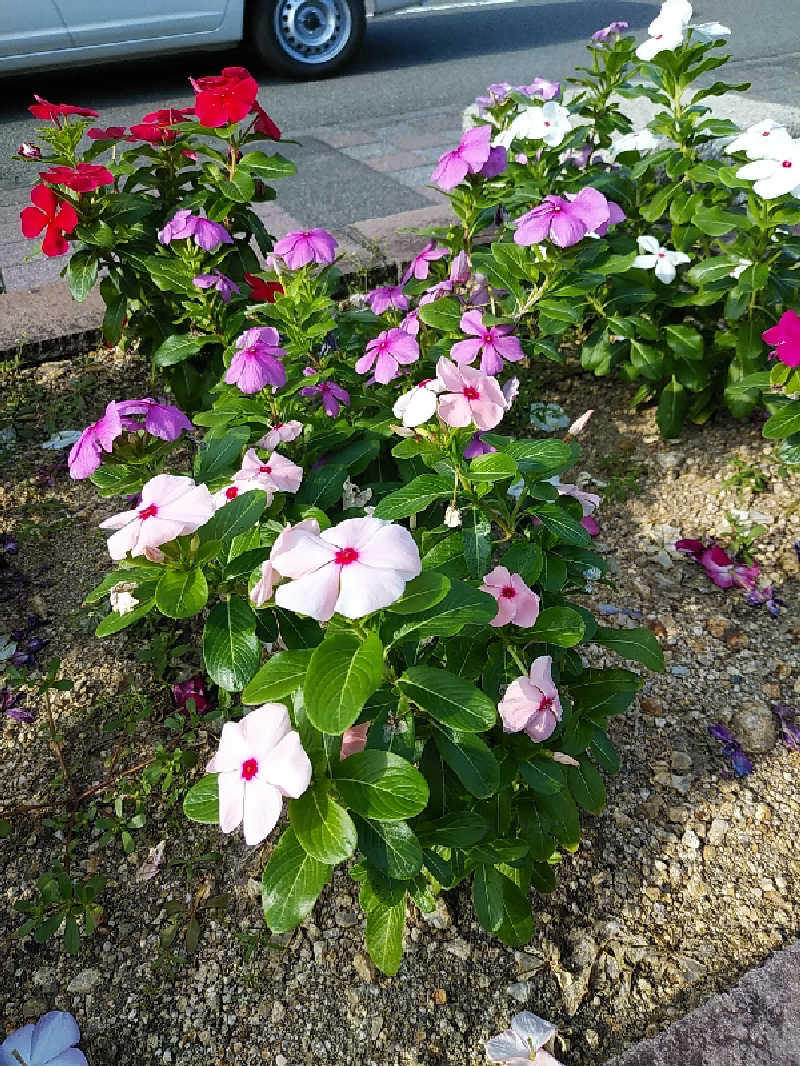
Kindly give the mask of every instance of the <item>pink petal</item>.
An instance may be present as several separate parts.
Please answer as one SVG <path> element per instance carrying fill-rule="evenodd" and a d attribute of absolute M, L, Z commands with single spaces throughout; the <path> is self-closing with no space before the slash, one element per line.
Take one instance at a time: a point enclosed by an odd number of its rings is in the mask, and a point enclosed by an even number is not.
<path fill-rule="evenodd" d="M 274 568 L 282 577 L 299 578 L 316 571 L 332 561 L 335 551 L 318 536 L 307 530 L 295 529 L 291 529 L 291 537 L 287 537 L 283 546 L 277 540 L 270 557 Z"/>
<path fill-rule="evenodd" d="M 468 426 L 472 421 L 472 412 L 469 402 L 460 394 L 445 394 L 440 397 L 438 412 L 441 418 L 449 425 L 455 428 L 462 428 Z"/>
<path fill-rule="evenodd" d="M 404 527 L 394 523 L 388 523 L 381 527 L 359 551 L 359 561 L 369 567 L 383 568 L 396 570 L 407 580 L 417 576 L 422 572 L 419 551 L 411 533 Z"/>
<path fill-rule="evenodd" d="M 472 363 L 481 351 L 483 342 L 478 338 L 476 339 L 467 339 L 454 343 L 450 350 L 450 357 L 458 363 Z"/>
<path fill-rule="evenodd" d="M 277 788 L 257 776 L 244 784 L 243 818 L 243 827 L 245 843 L 250 846 L 260 844 L 272 831 L 279 820 L 282 808 L 282 796 Z"/>
<path fill-rule="evenodd" d="M 319 621 L 327 621 L 333 616 L 339 592 L 339 573 L 340 567 L 329 561 L 327 565 L 279 587 L 276 592 L 275 601 L 277 605 L 293 612 L 305 615 Z"/>
<path fill-rule="evenodd" d="M 538 707 L 539 701 L 536 691 L 525 676 L 514 680 L 509 686 L 503 698 L 498 705 L 498 710 L 502 719 L 504 732 L 518 732 L 524 729 Z"/>
<path fill-rule="evenodd" d="M 312 767 L 308 756 L 303 748 L 299 734 L 295 730 L 286 734 L 273 749 L 269 756 L 259 768 L 257 776 L 275 786 L 283 795 L 297 798 L 305 792 L 311 781 Z"/>
<path fill-rule="evenodd" d="M 223 833 L 230 833 L 240 825 L 243 817 L 245 790 L 245 782 L 241 775 L 241 767 L 237 766 L 235 770 L 219 773 L 217 778 L 218 784 L 220 828 Z"/>

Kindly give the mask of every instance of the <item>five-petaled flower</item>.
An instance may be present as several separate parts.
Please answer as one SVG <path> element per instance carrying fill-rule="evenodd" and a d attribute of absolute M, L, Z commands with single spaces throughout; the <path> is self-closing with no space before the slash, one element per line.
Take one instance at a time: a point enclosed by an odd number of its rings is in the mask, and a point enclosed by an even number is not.
<path fill-rule="evenodd" d="M 604 236 L 609 225 L 620 221 L 625 217 L 619 206 L 594 188 L 586 186 L 574 197 L 565 199 L 556 195 L 548 195 L 542 203 L 514 221 L 514 243 L 524 247 L 541 243 L 547 236 L 557 247 L 569 247 L 577 243 L 590 232 Z"/>
<path fill-rule="evenodd" d="M 521 676 L 510 684 L 498 707 L 505 732 L 519 732 L 524 730 L 533 741 L 540 742 L 549 738 L 556 728 L 562 716 L 559 694 L 551 676 L 552 660 L 550 656 L 538 656 L 531 665 L 529 676 Z"/>
<path fill-rule="evenodd" d="M 442 384 L 444 390 L 439 400 L 438 412 L 443 421 L 454 428 L 462 428 L 474 424 L 478 430 L 491 430 L 501 421 L 506 411 L 505 397 L 496 379 L 468 366 L 458 366 L 442 355 L 437 362 L 437 377 Z"/>
<path fill-rule="evenodd" d="M 771 357 L 775 357 L 787 366 L 794 368 L 800 366 L 800 317 L 795 311 L 790 309 L 784 312 L 776 324 L 766 330 L 762 334 L 763 340 L 774 348 Z"/>
<path fill-rule="evenodd" d="M 637 47 L 636 54 L 639 59 L 650 61 L 660 52 L 674 49 L 682 44 L 692 15 L 692 8 L 688 0 L 665 0 L 658 15 L 650 24 L 648 28 L 649 37 Z"/>
<path fill-rule="evenodd" d="M 237 385 L 242 392 L 249 395 L 258 392 L 268 384 L 278 388 L 286 384 L 286 370 L 280 361 L 287 353 L 279 347 L 280 339 L 277 330 L 272 327 L 253 327 L 238 337 L 236 341 L 237 350 L 225 375 L 225 383 Z"/>
<path fill-rule="evenodd" d="M 48 185 L 38 184 L 31 191 L 31 199 L 34 206 L 24 207 L 20 214 L 22 233 L 27 238 L 33 238 L 45 231 L 42 250 L 45 255 L 51 257 L 65 254 L 69 249 L 69 243 L 64 235 L 72 232 L 78 224 L 78 215 L 72 205 L 59 199 L 54 191 Z"/>
<path fill-rule="evenodd" d="M 533 626 L 539 613 L 539 596 L 529 588 L 519 573 L 511 573 L 505 566 L 497 566 L 484 577 L 481 590 L 489 594 L 497 601 L 498 609 L 495 617 L 489 624 L 494 627 L 501 627 L 511 622 L 520 627 L 527 628 Z"/>
<path fill-rule="evenodd" d="M 308 230 L 289 232 L 273 246 L 273 254 L 282 258 L 289 270 L 297 270 L 312 262 L 322 266 L 333 264 L 337 242 L 329 232 L 320 227 Z"/>
<path fill-rule="evenodd" d="M 479 173 L 489 159 L 492 128 L 488 125 L 479 125 L 471 128 L 464 133 L 456 149 L 444 153 L 440 158 L 431 178 L 443 191 L 450 191 L 463 182 L 467 175 Z"/>
<path fill-rule="evenodd" d="M 274 828 L 280 816 L 284 797 L 298 798 L 305 792 L 311 781 L 312 768 L 298 733 L 292 729 L 287 709 L 283 704 L 267 703 L 252 710 L 238 722 L 226 722 L 223 727 L 218 750 L 207 766 L 207 772 L 218 774 L 220 830 L 229 834 L 242 823 L 246 845 L 256 845 L 262 842 Z"/>
<path fill-rule="evenodd" d="M 189 209 L 182 209 L 177 211 L 173 217 L 158 233 L 159 242 L 166 245 L 175 240 L 193 238 L 196 245 L 206 251 L 213 252 L 223 244 L 234 244 L 233 240 L 227 230 L 221 224 L 200 216 L 193 215 Z"/>
<path fill-rule="evenodd" d="M 195 92 L 194 112 L 201 125 L 210 128 L 216 128 L 240 121 L 250 113 L 258 92 L 258 84 L 244 67 L 225 67 L 219 75 L 207 76 L 190 80 Z"/>
<path fill-rule="evenodd" d="M 258 488 L 270 494 L 276 492 L 297 493 L 303 479 L 303 468 L 274 451 L 267 459 L 262 460 L 253 448 L 249 448 L 243 458 L 241 468 L 234 477 L 234 483 L 243 488 Z"/>
<path fill-rule="evenodd" d="M 28 1024 L 10 1034 L 0 1046 L 0 1066 L 19 1066 L 21 1061 L 26 1066 L 87 1066 L 86 1056 L 76 1046 L 80 1038 L 80 1031 L 76 1021 L 70 1013 L 62 1011 L 50 1011 L 42 1016 L 35 1024 Z"/>
<path fill-rule="evenodd" d="M 682 252 L 669 250 L 661 246 L 655 236 L 643 235 L 636 238 L 641 252 L 633 259 L 632 268 L 653 269 L 657 279 L 666 284 L 671 283 L 676 278 L 676 266 L 690 262 L 690 257 Z"/>
<path fill-rule="evenodd" d="M 330 417 L 336 417 L 339 413 L 341 406 L 350 406 L 350 393 L 334 381 L 328 380 L 317 384 L 303 387 L 300 391 L 301 396 L 306 397 L 319 396 L 325 413 Z M 314 373 L 313 369 L 307 367 L 304 373 Z"/>
<path fill-rule="evenodd" d="M 426 280 L 429 274 L 429 264 L 434 261 L 447 256 L 450 251 L 445 247 L 437 247 L 435 241 L 431 240 L 424 247 L 411 261 L 402 278 L 403 286 L 412 276 L 418 280 Z"/>
<path fill-rule="evenodd" d="M 296 420 L 291 420 L 285 423 L 276 423 L 269 429 L 265 435 L 256 442 L 256 446 L 270 450 L 274 450 L 280 443 L 286 442 L 290 442 L 298 438 L 303 433 L 303 424 Z"/>
<path fill-rule="evenodd" d="M 102 451 L 111 452 L 114 440 L 124 431 L 118 406 L 114 400 L 107 404 L 105 413 L 100 419 L 86 427 L 71 449 L 68 458 L 70 476 L 74 479 L 83 479 L 88 477 L 100 466 L 102 459 Z"/>
<path fill-rule="evenodd" d="M 495 137 L 494 144 L 509 148 L 514 139 L 542 140 L 547 147 L 558 147 L 572 128 L 572 117 L 567 109 L 552 99 L 540 106 L 532 106 L 524 109 L 514 118 L 508 128 Z"/>
<path fill-rule="evenodd" d="M 131 556 L 143 556 L 147 549 L 153 549 L 180 536 L 193 532 L 210 519 L 216 509 L 206 484 L 197 485 L 191 477 L 161 474 L 148 481 L 142 488 L 140 501 L 137 507 L 110 517 L 100 524 L 100 528 L 116 530 L 106 543 L 112 559 L 122 560 L 130 551 Z"/>
<path fill-rule="evenodd" d="M 238 285 L 230 278 L 218 271 L 215 270 L 208 274 L 196 276 L 192 278 L 192 284 L 196 287 L 202 290 L 213 289 L 219 293 L 224 303 L 229 303 L 234 293 L 238 294 L 240 291 Z"/>
<path fill-rule="evenodd" d="M 488 1059 L 493 1063 L 502 1063 L 508 1066 L 560 1066 L 557 1060 L 544 1050 L 544 1046 L 557 1034 L 557 1028 L 549 1022 L 526 1010 L 511 1018 L 511 1028 L 486 1042 L 485 1047 Z"/>
<path fill-rule="evenodd" d="M 366 294 L 365 300 L 370 309 L 375 315 L 379 315 L 390 309 L 406 311 L 409 306 L 408 299 L 404 293 L 402 285 L 385 285 L 377 288 Z"/>
<path fill-rule="evenodd" d="M 451 347 L 450 356 L 459 365 L 472 363 L 480 354 L 480 371 L 488 375 L 495 375 L 503 369 L 504 361 L 517 362 L 525 357 L 519 339 L 512 335 L 515 327 L 511 324 L 505 324 L 489 326 L 484 325 L 482 312 L 478 310 L 470 310 L 461 315 L 460 326 L 462 331 L 474 338 L 457 342 Z"/>
<path fill-rule="evenodd" d="M 394 602 L 402 596 L 406 583 L 421 572 L 419 551 L 409 531 L 402 526 L 372 517 L 345 520 L 321 533 L 315 533 L 312 529 L 290 530 L 280 546 L 276 543 L 271 554 L 272 567 L 281 575 L 292 580 L 276 589 L 276 603 L 281 607 L 326 622 L 336 613 L 352 619 L 361 618 Z"/>
<path fill-rule="evenodd" d="M 79 193 L 91 191 L 104 185 L 114 185 L 114 176 L 105 166 L 81 162 L 74 168 L 63 166 L 54 166 L 49 170 L 40 172 L 40 179 L 54 185 L 60 185 Z"/>
<path fill-rule="evenodd" d="M 780 139 L 771 143 L 762 156 L 746 164 L 736 172 L 736 177 L 754 182 L 753 189 L 756 194 L 764 199 L 774 199 L 786 194 L 800 195 L 800 141 Z"/>
<path fill-rule="evenodd" d="M 396 327 L 382 332 L 376 337 L 369 341 L 365 352 L 354 365 L 357 373 L 366 374 L 374 367 L 375 380 L 381 384 L 386 384 L 398 375 L 400 365 L 410 365 L 419 359 L 419 347 L 416 339 L 400 328 Z"/>
<path fill-rule="evenodd" d="M 599 43 L 606 42 L 613 36 L 614 40 L 618 39 L 622 32 L 630 27 L 628 21 L 612 21 L 610 24 L 594 32 L 591 36 L 592 42 Z"/>
<path fill-rule="evenodd" d="M 769 156 L 775 156 L 775 153 L 791 144 L 792 138 L 786 126 L 771 119 L 766 119 L 751 126 L 730 141 L 726 147 L 726 153 L 744 152 L 752 160 L 757 160 Z"/>

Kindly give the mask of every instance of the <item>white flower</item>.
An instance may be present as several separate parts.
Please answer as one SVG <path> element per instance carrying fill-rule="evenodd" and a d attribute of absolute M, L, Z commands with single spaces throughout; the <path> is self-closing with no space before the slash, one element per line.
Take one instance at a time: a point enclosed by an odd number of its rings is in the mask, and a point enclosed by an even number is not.
<path fill-rule="evenodd" d="M 139 602 L 131 593 L 136 590 L 137 584 L 130 582 L 119 582 L 110 589 L 110 604 L 113 611 L 120 615 L 125 615 L 134 611 Z"/>
<path fill-rule="evenodd" d="M 435 415 L 437 404 L 436 396 L 445 387 L 436 379 L 429 379 L 420 383 L 410 390 L 399 397 L 394 405 L 393 410 L 395 416 L 402 419 L 402 425 L 407 428 L 412 428 L 427 422 Z"/>
<path fill-rule="evenodd" d="M 758 159 L 745 165 L 737 171 L 736 177 L 754 181 L 754 193 L 765 199 L 773 199 L 788 193 L 800 196 L 800 142 L 790 140 L 772 147 L 775 156 Z"/>
<path fill-rule="evenodd" d="M 612 138 L 610 153 L 613 160 L 621 152 L 636 151 L 644 155 L 657 150 L 663 142 L 647 128 L 638 131 Z"/>
<path fill-rule="evenodd" d="M 526 1010 L 511 1018 L 511 1028 L 484 1043 L 488 1060 L 493 1063 L 510 1063 L 530 1062 L 540 1066 L 558 1066 L 557 1060 L 541 1049 L 557 1034 L 557 1027 Z"/>
<path fill-rule="evenodd" d="M 494 144 L 509 148 L 513 139 L 541 140 L 550 147 L 558 147 L 572 128 L 572 117 L 569 111 L 560 104 L 552 100 L 547 102 L 542 106 L 532 106 L 524 109 L 514 118 L 509 127 L 495 138 Z"/>
<path fill-rule="evenodd" d="M 692 6 L 685 0 L 665 0 L 658 15 L 648 27 L 649 38 L 637 47 L 636 54 L 638 58 L 648 61 L 662 51 L 675 49 L 683 43 L 685 33 L 692 15 Z"/>
<path fill-rule="evenodd" d="M 699 42 L 706 43 L 729 37 L 731 34 L 731 29 L 718 22 L 714 21 L 690 26 L 694 36 Z"/>
<path fill-rule="evenodd" d="M 637 242 L 643 254 L 637 255 L 632 264 L 633 268 L 654 269 L 656 277 L 663 283 L 670 283 L 675 279 L 676 273 L 675 266 L 691 262 L 690 258 L 682 252 L 672 251 L 661 247 L 654 236 L 645 235 L 637 238 Z"/>
<path fill-rule="evenodd" d="M 751 259 L 743 258 L 739 258 L 736 266 L 729 272 L 729 276 L 737 280 L 741 275 L 752 263 Z"/>
<path fill-rule="evenodd" d="M 459 528 L 462 524 L 461 512 L 452 505 L 448 505 L 444 518 L 444 525 L 449 528 Z"/>
<path fill-rule="evenodd" d="M 791 143 L 791 137 L 786 126 L 771 119 L 766 119 L 749 127 L 728 143 L 726 149 L 728 154 L 741 151 L 746 153 L 749 159 L 755 160 L 773 156 L 780 151 L 781 146 L 785 147 Z"/>

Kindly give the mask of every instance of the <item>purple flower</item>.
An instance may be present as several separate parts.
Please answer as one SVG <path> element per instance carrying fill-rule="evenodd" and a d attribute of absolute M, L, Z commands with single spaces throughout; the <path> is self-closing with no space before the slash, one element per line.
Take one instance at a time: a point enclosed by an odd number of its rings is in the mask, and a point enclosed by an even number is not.
<path fill-rule="evenodd" d="M 449 275 L 450 281 L 454 284 L 465 284 L 470 281 L 471 274 L 469 258 L 466 253 L 462 250 L 455 255 L 451 261 Z"/>
<path fill-rule="evenodd" d="M 735 585 L 748 590 L 753 589 L 758 578 L 759 568 L 755 563 L 751 566 L 735 563 L 719 545 L 712 545 L 703 552 L 699 560 L 711 581 L 720 588 L 726 589 Z"/>
<path fill-rule="evenodd" d="M 492 179 L 505 171 L 507 167 L 507 151 L 505 147 L 501 146 L 491 147 L 488 158 L 482 167 L 477 173 L 485 179 Z"/>
<path fill-rule="evenodd" d="M 404 311 L 409 309 L 408 299 L 404 293 L 401 285 L 395 286 L 384 286 L 376 288 L 366 295 L 366 302 L 374 314 L 379 315 L 391 308 Z"/>
<path fill-rule="evenodd" d="M 560 83 L 551 81 L 537 76 L 533 80 L 528 86 L 519 86 L 517 90 L 530 97 L 537 96 L 546 101 L 550 100 L 557 96 L 560 92 Z"/>
<path fill-rule="evenodd" d="M 597 231 L 611 222 L 612 211 L 609 202 L 603 194 L 587 185 L 571 201 L 555 195 L 548 195 L 543 202 L 513 222 L 516 228 L 514 240 L 518 245 L 527 246 L 541 243 L 547 236 L 557 247 L 568 247 L 577 243 L 588 233 Z"/>
<path fill-rule="evenodd" d="M 0 1065 L 5 1066 L 16 1066 L 20 1061 L 27 1066 L 87 1066 L 86 1056 L 76 1046 L 80 1038 L 80 1030 L 74 1018 L 70 1013 L 62 1011 L 50 1011 L 42 1016 L 35 1024 L 28 1024 L 10 1034 L 0 1046 Z"/>
<path fill-rule="evenodd" d="M 174 240 L 193 238 L 197 246 L 209 252 L 216 250 L 220 245 L 234 243 L 228 231 L 220 224 L 201 216 L 193 216 L 190 210 L 179 210 L 158 234 L 159 243 L 168 244 Z"/>
<path fill-rule="evenodd" d="M 613 35 L 615 39 L 619 37 L 620 33 L 629 27 L 628 21 L 613 21 L 608 25 L 594 32 L 591 37 L 592 42 L 605 42 Z"/>
<path fill-rule="evenodd" d="M 18 553 L 18 542 L 10 533 L 3 531 L 5 532 L 0 532 L 0 554 L 15 555 Z"/>
<path fill-rule="evenodd" d="M 276 243 L 273 250 L 274 254 L 281 257 L 290 270 L 299 269 L 311 262 L 324 266 L 330 265 L 334 261 L 337 242 L 325 229 L 316 228 L 310 230 L 292 231 Z"/>
<path fill-rule="evenodd" d="M 258 392 L 268 384 L 278 387 L 285 385 L 287 379 L 285 369 L 280 361 L 287 354 L 279 346 L 280 338 L 277 330 L 272 327 L 256 327 L 248 330 L 237 338 L 235 343 L 238 350 L 232 360 L 224 379 L 227 384 L 237 384 L 242 392 L 249 395 Z"/>
<path fill-rule="evenodd" d="M 420 327 L 418 318 L 419 312 L 417 308 L 408 313 L 400 323 L 400 328 L 405 332 L 414 337 L 418 336 Z"/>
<path fill-rule="evenodd" d="M 768 586 L 761 588 L 752 588 L 747 595 L 746 602 L 752 606 L 766 605 L 769 613 L 771 617 L 776 618 L 779 616 L 779 609 L 786 606 L 786 602 L 779 598 L 775 594 L 775 590 L 773 586 Z"/>
<path fill-rule="evenodd" d="M 784 703 L 772 702 L 773 713 L 778 717 L 783 741 L 791 750 L 800 751 L 800 725 L 796 720 L 797 714 L 796 709 Z"/>
<path fill-rule="evenodd" d="M 192 431 L 192 424 L 186 415 L 178 408 L 172 405 L 161 404 L 150 398 L 143 398 L 139 400 L 122 401 L 117 404 L 117 409 L 122 419 L 123 429 L 135 431 L 143 428 L 148 433 L 166 441 L 177 440 L 182 431 Z M 133 420 L 130 416 L 144 414 L 145 418 L 143 426 Z"/>
<path fill-rule="evenodd" d="M 215 288 L 220 294 L 223 302 L 228 303 L 233 293 L 239 294 L 239 286 L 226 276 L 215 270 L 211 273 L 197 276 L 192 279 L 192 283 L 197 287 L 201 289 Z"/>
<path fill-rule="evenodd" d="M 449 255 L 449 250 L 443 247 L 437 248 L 434 240 L 431 240 L 411 262 L 403 277 L 402 281 L 404 285 L 412 275 L 418 280 L 426 280 L 429 273 L 429 263 Z"/>
<path fill-rule="evenodd" d="M 356 373 L 367 374 L 374 365 L 375 380 L 381 384 L 386 384 L 398 375 L 400 365 L 408 365 L 417 361 L 420 353 L 417 341 L 405 331 L 398 327 L 382 332 L 367 344 L 366 352 L 355 364 Z"/>
<path fill-rule="evenodd" d="M 492 128 L 488 125 L 480 125 L 466 131 L 456 149 L 445 153 L 441 156 L 431 178 L 443 191 L 450 191 L 462 182 L 468 174 L 477 174 L 489 159 Z"/>
<path fill-rule="evenodd" d="M 451 279 L 444 279 L 427 289 L 422 295 L 419 300 L 419 305 L 423 306 L 443 297 L 449 294 L 453 291 L 454 284 Z"/>
<path fill-rule="evenodd" d="M 210 705 L 204 691 L 202 675 L 197 675 L 191 678 L 173 685 L 173 695 L 176 707 L 180 710 L 185 711 L 189 700 L 193 701 L 195 713 L 201 714 L 207 710 Z"/>
<path fill-rule="evenodd" d="M 14 693 L 6 687 L 0 690 L 0 709 L 8 717 L 17 722 L 28 724 L 33 722 L 36 716 L 34 711 L 27 707 L 17 702 L 20 692 Z"/>
<path fill-rule="evenodd" d="M 570 163 L 579 170 L 584 170 L 588 164 L 594 150 L 594 147 L 591 142 L 587 142 L 571 150 L 566 154 L 565 161 Z M 622 218 L 615 220 L 608 221 L 622 221 Z M 618 205 L 615 205 L 619 211 Z"/>
<path fill-rule="evenodd" d="M 475 432 L 462 453 L 464 458 L 470 460 L 478 456 L 486 454 L 495 453 L 497 449 L 482 440 L 481 434 Z"/>
<path fill-rule="evenodd" d="M 753 769 L 752 762 L 743 751 L 738 742 L 726 727 L 720 724 L 716 724 L 708 727 L 709 734 L 723 745 L 723 754 L 730 759 L 735 774 L 740 777 L 748 775 Z"/>
<path fill-rule="evenodd" d="M 124 431 L 117 405 L 113 400 L 108 405 L 102 418 L 85 429 L 76 443 L 72 446 L 68 458 L 70 476 L 74 479 L 86 479 L 100 466 L 103 451 L 111 453 L 114 440 Z"/>
<path fill-rule="evenodd" d="M 350 406 L 350 394 L 343 388 L 332 381 L 325 381 L 318 384 L 302 388 L 299 393 L 305 397 L 311 397 L 318 394 L 321 398 L 323 408 L 328 416 L 337 417 L 341 405 Z M 305 368 L 304 373 L 314 373 L 313 368 Z"/>
<path fill-rule="evenodd" d="M 472 338 L 457 342 L 451 347 L 450 355 L 453 360 L 460 365 L 472 363 L 480 353 L 480 371 L 488 375 L 495 375 L 502 370 L 504 361 L 515 362 L 520 360 L 525 356 L 518 339 L 512 335 L 514 326 L 510 324 L 485 326 L 482 312 L 478 310 L 470 310 L 463 314 L 460 321 L 461 330 Z"/>

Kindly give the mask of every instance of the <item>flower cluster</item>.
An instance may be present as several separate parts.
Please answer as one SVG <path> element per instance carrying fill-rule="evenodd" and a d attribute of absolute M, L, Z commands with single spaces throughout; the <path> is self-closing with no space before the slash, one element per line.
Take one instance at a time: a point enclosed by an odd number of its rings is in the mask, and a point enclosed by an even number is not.
<path fill-rule="evenodd" d="M 111 401 L 100 419 L 85 428 L 71 449 L 68 458 L 70 476 L 74 479 L 83 479 L 88 477 L 101 465 L 103 452 L 111 453 L 114 441 L 124 432 L 134 432 L 141 431 L 165 441 L 176 441 L 184 431 L 191 431 L 193 427 L 186 415 L 173 405 L 159 403 L 149 397 L 138 400 Z M 144 415 L 142 423 L 136 420 Z"/>

